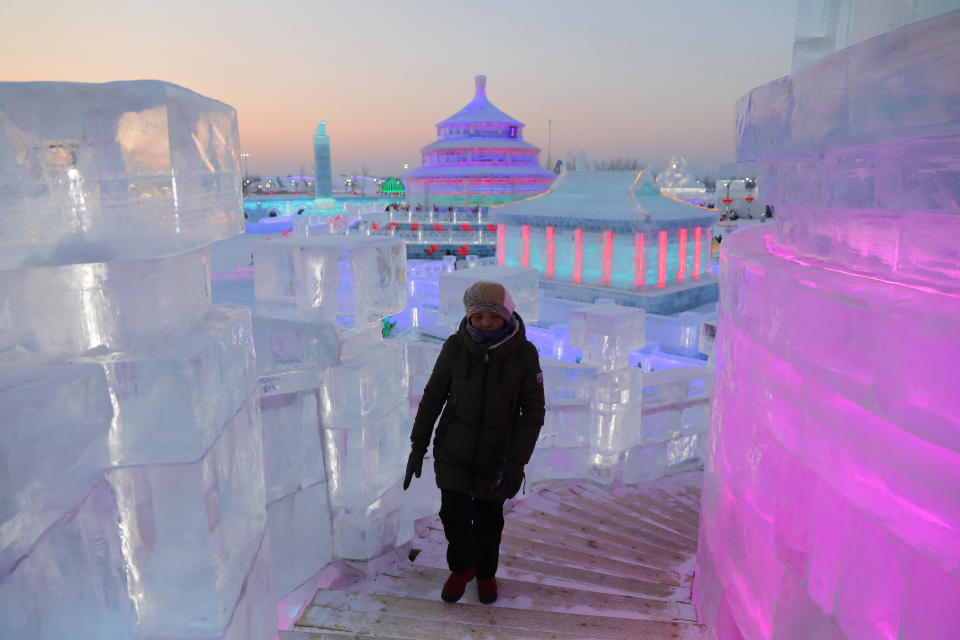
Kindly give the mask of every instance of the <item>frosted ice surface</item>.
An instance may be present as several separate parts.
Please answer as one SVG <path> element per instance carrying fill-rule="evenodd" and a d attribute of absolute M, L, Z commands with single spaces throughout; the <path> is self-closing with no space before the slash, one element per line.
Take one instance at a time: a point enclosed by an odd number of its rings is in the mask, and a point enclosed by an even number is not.
<path fill-rule="evenodd" d="M 230 618 L 258 548 L 265 525 L 259 434 L 255 397 L 250 398 L 224 428 L 221 436 L 201 460 L 187 464 L 155 465 L 114 469 L 44 534 L 0 584 L 0 633 L 3 637 L 48 639 L 67 637 L 100 638 L 157 637 L 219 637 Z M 255 606 L 273 610 L 273 599 Z"/>
<path fill-rule="evenodd" d="M 584 404 L 589 402 L 591 398 L 591 391 L 596 383 L 598 372 L 596 367 L 557 360 L 541 356 L 540 362 L 544 377 L 544 387 L 546 404 L 548 408 L 562 406 L 568 404 Z"/>
<path fill-rule="evenodd" d="M 320 425 L 316 388 L 305 391 L 286 394 L 262 396 L 259 401 L 261 418 L 264 459 L 264 470 L 267 505 L 301 488 L 326 480 L 320 436 Z"/>
<path fill-rule="evenodd" d="M 125 567 L 123 531 L 118 527 L 116 496 L 107 481 L 100 481 L 66 518 L 50 529 L 11 572 L 4 571 L 4 580 L 0 581 L 0 637 L 51 640 L 62 638 L 131 638 L 136 618 L 135 604 L 129 597 L 129 575 Z"/>
<path fill-rule="evenodd" d="M 629 352 L 644 347 L 645 312 L 641 309 L 605 304 L 600 304 L 572 309 L 570 321 L 570 345 L 583 351 L 583 363 L 597 366 L 603 371 L 609 371 L 627 366 Z"/>
<path fill-rule="evenodd" d="M 285 595 L 303 583 L 323 568 L 332 558 L 331 512 L 327 495 L 326 482 L 305 487 L 267 506 L 268 528 L 271 547 L 272 565 L 276 594 Z"/>
<path fill-rule="evenodd" d="M 334 543 L 334 556 L 346 559 L 370 559 L 394 543 L 401 529 L 402 507 L 401 487 L 398 481 L 365 505 L 345 507 L 334 506 L 332 514 L 332 527 Z"/>
<path fill-rule="evenodd" d="M 322 430 L 324 454 L 331 504 L 337 507 L 358 508 L 369 504 L 401 477 L 409 450 L 409 417 L 408 402 L 404 399 L 381 415 L 369 418 L 361 429 L 353 428 L 329 428 L 325 426 Z"/>
<path fill-rule="evenodd" d="M 600 374 L 595 380 L 592 396 L 593 402 L 598 405 L 606 404 L 639 405 L 642 399 L 642 393 L 644 382 L 644 374 L 637 366 Z"/>
<path fill-rule="evenodd" d="M 118 521 L 124 540 L 125 560 L 133 570 L 128 573 L 130 595 L 138 602 L 138 629 L 143 636 L 194 636 L 201 630 L 214 638 L 226 628 L 258 548 L 266 523 L 262 451 L 256 397 L 251 396 L 224 428 L 219 438 L 199 461 L 183 464 L 157 464 L 113 469 L 107 476 L 116 495 L 114 510 L 100 515 L 106 520 Z"/>
<path fill-rule="evenodd" d="M 282 594 L 274 587 L 272 551 L 269 536 L 264 535 L 261 540 L 260 548 L 244 584 L 240 599 L 233 611 L 231 620 L 226 630 L 217 640 L 261 640 L 265 638 L 273 638 L 279 628 L 276 603 Z"/>
<path fill-rule="evenodd" d="M 406 399 L 408 394 L 407 379 L 406 348 L 402 342 L 384 341 L 379 348 L 345 364 L 327 369 L 321 375 L 320 398 L 320 417 L 322 426 L 338 429 L 363 429 L 374 418 L 389 408 Z"/>
<path fill-rule="evenodd" d="M 210 308 L 209 250 L 205 247 L 176 256 L 153 259 L 81 264 L 0 271 L 0 287 L 6 300 L 0 304 L 0 361 L 10 361 L 28 358 L 71 358 L 96 349 L 98 352 L 149 348 L 175 342 L 195 327 Z"/>
<path fill-rule="evenodd" d="M 109 428 L 110 463 L 118 465 L 158 462 L 182 462 L 197 459 L 216 438 L 222 426 L 256 385 L 255 365 L 253 358 L 250 312 L 248 308 L 219 306 L 208 313 L 198 329 L 173 346 L 154 351 L 121 353 L 90 359 L 103 367 L 114 412 Z"/>
<path fill-rule="evenodd" d="M 464 291 L 474 282 L 483 280 L 497 282 L 503 285 L 509 292 L 516 306 L 516 310 L 527 324 L 536 322 L 539 315 L 539 272 L 533 268 L 502 266 L 485 266 L 445 273 L 439 276 L 439 320 L 441 324 L 456 326 L 464 316 L 463 297 Z"/>
<path fill-rule="evenodd" d="M 377 325 L 382 318 L 404 311 L 407 298 L 405 250 L 402 240 L 386 237 L 332 235 L 258 243 L 255 247 L 255 289 L 257 314 L 305 320 L 334 322 L 344 328 Z"/>
<path fill-rule="evenodd" d="M 253 327 L 257 357 L 257 369 L 260 374 L 312 367 L 324 368 L 354 359 L 382 344 L 382 328 L 377 326 L 366 326 L 354 329 L 342 329 L 332 322 L 326 321 L 317 322 L 253 315 Z"/>
<path fill-rule="evenodd" d="M 4 195 L 0 223 L 0 269 L 145 258 L 188 251 L 243 231 L 237 116 L 234 108 L 172 84 L 150 80 L 96 84 L 46 82 L 0 83 L 0 190 Z"/>
<path fill-rule="evenodd" d="M 595 452 L 605 454 L 611 454 L 626 450 L 641 441 L 642 434 L 641 427 L 641 413 L 638 408 L 629 404 L 615 404 L 611 405 L 595 404 L 592 408 L 590 416 L 590 449 Z"/>
<path fill-rule="evenodd" d="M 589 438 L 591 426 L 591 414 L 588 405 L 571 404 L 564 406 L 554 406 L 547 409 L 544 424 L 542 428 L 537 446 L 547 448 L 563 448 L 586 447 L 590 442 Z"/>
<path fill-rule="evenodd" d="M 0 424 L 0 458 L 3 462 L 3 480 L 0 484 L 0 571 L 5 575 L 27 551 L 44 530 L 77 505 L 99 480 L 108 463 L 106 438 L 113 412 L 103 368 L 92 364 L 12 365 L 0 366 L 0 413 L 4 417 Z"/>
<path fill-rule="evenodd" d="M 713 365 L 708 365 L 696 367 L 683 367 L 668 369 L 660 369 L 644 373 L 643 407 L 646 409 L 687 401 L 693 399 L 709 398 L 713 388 Z"/>

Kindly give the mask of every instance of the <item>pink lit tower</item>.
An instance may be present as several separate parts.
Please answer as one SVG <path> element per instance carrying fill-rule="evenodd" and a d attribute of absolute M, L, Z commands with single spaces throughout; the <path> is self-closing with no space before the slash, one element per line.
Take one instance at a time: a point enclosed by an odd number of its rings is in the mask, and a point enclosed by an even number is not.
<path fill-rule="evenodd" d="M 697 567 L 693 590 L 699 616 L 716 639 L 941 640 L 960 635 L 960 159 L 960 9 L 860 39 L 744 96 L 738 104 L 738 156 L 756 163 L 774 212 L 774 224 L 739 230 L 722 243 L 715 389 L 704 479 Z M 886 22 L 880 5 L 822 1 L 816 24 L 798 22 L 798 42 L 830 41 Z M 903 12 L 943 3 L 903 2 Z M 822 28 L 832 14 L 836 31 Z"/>
<path fill-rule="evenodd" d="M 523 139 L 524 124 L 501 111 L 488 100 L 485 92 L 486 76 L 479 75 L 475 77 L 476 91 L 472 101 L 455 114 L 437 124 L 437 140 L 421 149 L 422 165 L 406 174 L 407 202 L 412 205 L 450 207 L 500 205 L 534 196 L 547 190 L 556 176 L 538 165 L 539 148 Z"/>

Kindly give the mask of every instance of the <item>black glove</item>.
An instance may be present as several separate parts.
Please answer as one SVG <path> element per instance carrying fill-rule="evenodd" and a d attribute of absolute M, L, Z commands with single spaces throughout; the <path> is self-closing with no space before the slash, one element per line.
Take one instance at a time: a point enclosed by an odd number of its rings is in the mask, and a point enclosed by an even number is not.
<path fill-rule="evenodd" d="M 407 490 L 414 475 L 419 479 L 421 476 L 424 453 L 413 450 L 410 454 L 408 458 L 403 485 L 403 490 Z"/>
<path fill-rule="evenodd" d="M 524 466 L 506 458 L 503 464 L 501 471 L 495 483 L 491 488 L 491 492 L 499 499 L 508 499 L 513 497 L 520 490 L 524 477 Z"/>

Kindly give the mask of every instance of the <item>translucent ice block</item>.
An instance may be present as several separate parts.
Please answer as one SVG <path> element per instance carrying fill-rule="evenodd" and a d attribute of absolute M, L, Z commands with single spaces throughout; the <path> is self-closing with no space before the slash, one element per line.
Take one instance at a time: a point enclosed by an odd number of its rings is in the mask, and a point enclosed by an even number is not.
<path fill-rule="evenodd" d="M 547 408 L 551 408 L 571 404 L 579 405 L 588 403 L 597 380 L 598 372 L 596 367 L 542 357 L 540 361 L 544 378 L 544 391 Z"/>
<path fill-rule="evenodd" d="M 267 506 L 268 528 L 271 545 L 272 569 L 277 596 L 281 597 L 294 589 L 321 570 L 332 559 L 331 516 L 327 494 L 327 484 L 323 482 L 303 488 Z"/>
<path fill-rule="evenodd" d="M 404 310 L 407 297 L 405 251 L 402 240 L 388 237 L 330 235 L 257 243 L 254 250 L 256 307 L 258 314 L 312 321 L 329 321 L 345 328 L 377 325 L 381 319 Z"/>
<path fill-rule="evenodd" d="M 624 451 L 637 444 L 641 441 L 642 434 L 641 427 L 641 412 L 639 406 L 628 404 L 616 404 L 594 403 L 591 409 L 590 420 L 590 439 L 589 444 L 591 451 L 607 455 Z"/>
<path fill-rule="evenodd" d="M 407 399 L 408 389 L 407 375 L 406 348 L 404 344 L 396 341 L 385 341 L 379 348 L 347 363 L 324 370 L 321 375 L 320 394 L 320 417 L 322 426 L 340 429 L 363 429 L 369 419 L 380 414 L 398 403 Z"/>
<path fill-rule="evenodd" d="M 526 323 L 536 322 L 539 315 L 539 275 L 536 269 L 532 268 L 500 266 L 488 266 L 445 273 L 439 276 L 439 323 L 456 326 L 464 315 L 463 298 L 464 291 L 474 282 L 483 280 L 497 282 L 503 285 L 509 292 L 516 306 L 516 310 Z"/>
<path fill-rule="evenodd" d="M 0 366 L 0 413 L 4 417 L 0 424 L 0 458 L 3 469 L 0 485 L 0 571 L 6 574 L 46 528 L 75 507 L 100 479 L 108 461 L 106 437 L 113 412 L 103 368 L 90 364 L 67 364 L 32 366 L 17 363 Z"/>
<path fill-rule="evenodd" d="M 136 620 L 135 602 L 130 597 L 130 577 L 126 566 L 123 531 L 117 524 L 116 496 L 108 483 L 101 480 L 64 519 L 52 526 L 15 568 L 0 581 L 0 637 L 51 640 L 59 638 L 131 638 Z"/>
<path fill-rule="evenodd" d="M 118 465 L 158 462 L 182 462 L 197 459 L 216 438 L 222 426 L 256 385 L 250 313 L 248 308 L 217 306 L 204 317 L 200 327 L 173 346 L 154 351 L 122 353 L 89 359 L 104 369 L 114 413 L 109 430 L 110 463 Z"/>
<path fill-rule="evenodd" d="M 282 594 L 277 591 L 274 584 L 272 549 L 269 536 L 265 534 L 261 540 L 260 548 L 245 581 L 239 601 L 233 611 L 230 623 L 218 640 L 257 640 L 274 638 L 279 626 L 276 603 Z"/>
<path fill-rule="evenodd" d="M 442 345 L 437 343 L 418 341 L 406 341 L 409 388 L 409 394 L 414 395 L 421 395 L 435 364 Z"/>
<path fill-rule="evenodd" d="M 593 389 L 591 395 L 594 406 L 614 404 L 626 406 L 635 405 L 639 406 L 641 402 L 645 375 L 639 367 L 628 367 L 622 369 L 598 375 L 593 382 Z"/>
<path fill-rule="evenodd" d="M 124 544 L 130 594 L 138 602 L 138 628 L 143 637 L 216 637 L 226 628 L 256 554 L 266 525 L 262 448 L 256 396 L 251 396 L 224 428 L 219 438 L 199 461 L 183 464 L 157 464 L 114 469 L 107 476 L 116 496 L 115 511 L 100 516 L 118 522 Z"/>
<path fill-rule="evenodd" d="M 642 404 L 645 410 L 660 406 L 671 405 L 697 399 L 709 398 L 713 388 L 713 366 L 707 365 L 696 367 L 681 367 L 670 369 L 660 369 L 644 373 L 644 384 Z"/>
<path fill-rule="evenodd" d="M 8 302 L 0 316 L 0 361 L 21 360 L 25 358 L 71 358 L 93 350 L 98 352 L 148 348 L 173 343 L 195 327 L 210 307 L 209 249 L 205 247 L 172 257 L 0 271 L 0 288 Z"/>
<path fill-rule="evenodd" d="M 325 463 L 331 503 L 334 507 L 355 508 L 371 503 L 376 497 L 401 478 L 409 451 L 409 411 L 406 399 L 379 416 L 370 417 L 362 429 L 350 428 L 323 428 L 322 433 Z"/>
<path fill-rule="evenodd" d="M 565 404 L 549 407 L 546 412 L 544 425 L 541 430 L 538 447 L 561 448 L 586 447 L 590 441 L 591 415 L 588 404 Z"/>
<path fill-rule="evenodd" d="M 320 436 L 320 424 L 318 410 L 317 389 L 312 389 L 300 392 L 263 396 L 259 400 L 262 428 L 266 498 L 268 504 L 292 493 L 299 488 L 309 486 L 326 480 Z"/>
<path fill-rule="evenodd" d="M 591 468 L 590 455 L 586 448 L 580 447 L 570 447 L 568 448 L 552 448 L 536 449 L 525 469 L 528 484 L 568 478 L 589 478 Z"/>
<path fill-rule="evenodd" d="M 275 599 L 269 587 L 269 557 L 255 562 L 265 524 L 256 399 L 250 398 L 202 460 L 188 464 L 156 465 L 113 470 L 44 533 L 0 583 L 0 636 L 7 638 L 170 638 L 220 638 L 234 628 L 234 638 L 266 638 L 256 621 L 275 617 Z M 255 628 L 247 635 L 238 624 Z"/>
<path fill-rule="evenodd" d="M 0 215 L 0 269 L 147 258 L 189 251 L 243 231 L 237 118 L 234 108 L 170 83 L 146 80 L 97 84 L 46 82 L 0 83 L 0 119 L 6 124 L 0 134 L 0 191 L 4 199 Z"/>
<path fill-rule="evenodd" d="M 360 506 L 334 506 L 332 513 L 332 529 L 334 545 L 334 556 L 339 558 L 363 560 L 373 558 L 394 545 L 402 524 L 401 489 L 398 481 L 367 503 Z"/>
<path fill-rule="evenodd" d="M 325 368 L 356 357 L 378 347 L 382 341 L 382 331 L 380 327 L 372 326 L 353 329 L 341 329 L 331 322 L 314 322 L 255 315 L 253 319 L 253 329 L 256 346 L 258 374 L 264 374 L 308 367 Z"/>
<path fill-rule="evenodd" d="M 606 304 L 601 304 L 576 308 L 571 311 L 570 326 L 570 345 L 583 351 L 582 363 L 595 365 L 605 372 L 627 366 L 629 352 L 644 347 L 644 327 L 645 313 L 642 309 Z"/>

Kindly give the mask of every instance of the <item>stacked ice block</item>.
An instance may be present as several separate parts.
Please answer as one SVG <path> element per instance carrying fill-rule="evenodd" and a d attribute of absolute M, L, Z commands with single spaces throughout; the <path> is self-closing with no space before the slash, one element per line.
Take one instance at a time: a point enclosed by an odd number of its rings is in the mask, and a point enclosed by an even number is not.
<path fill-rule="evenodd" d="M 408 376 L 405 345 L 382 338 L 381 319 L 404 310 L 407 293 L 404 243 L 393 238 L 327 235 L 258 243 L 254 251 L 256 315 L 254 320 L 266 467 L 266 479 L 271 539 L 288 541 L 282 549 L 274 545 L 275 564 L 285 568 L 277 590 L 286 594 L 319 571 L 333 556 L 364 560 L 398 541 L 398 532 L 408 536 L 412 521 L 397 490 L 409 446 Z"/>
<path fill-rule="evenodd" d="M 571 309 L 570 314 L 569 345 L 583 354 L 577 362 L 566 362 L 541 355 L 547 410 L 545 423 L 527 475 L 534 481 L 573 477 L 586 477 L 600 482 L 649 480 L 702 462 L 709 419 L 709 406 L 712 388 L 712 367 L 685 367 L 646 373 L 631 364 L 632 354 L 644 346 L 645 313 L 639 309 L 608 304 L 598 304 Z"/>
<path fill-rule="evenodd" d="M 0 474 L 0 636 L 37 638 L 270 638 L 277 628 L 265 515 L 262 455 L 250 315 L 246 308 L 211 307 L 208 243 L 241 231 L 236 114 L 232 108 L 167 83 L 149 81 L 89 85 L 58 83 L 0 83 L 0 177 L 5 195 L 0 210 L 0 286 L 5 311 L 0 314 Z"/>
<path fill-rule="evenodd" d="M 805 67 L 795 74 L 755 90 L 740 101 L 740 158 L 758 160 L 778 215 L 775 226 L 738 232 L 723 243 L 720 313 L 716 339 L 718 376 L 703 494 L 695 596 L 699 615 L 717 638 L 860 638 L 943 639 L 956 637 L 960 599 L 960 400 L 955 388 L 960 350 L 960 243 L 960 171 L 960 83 L 960 10 L 875 37 Z"/>

